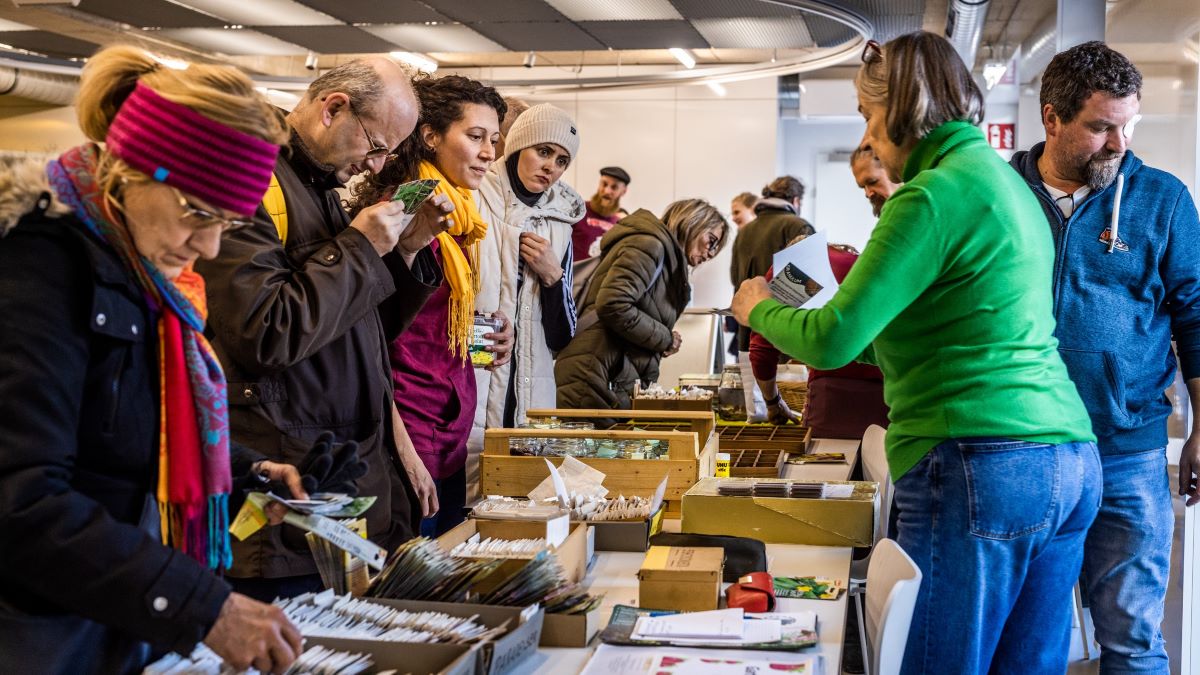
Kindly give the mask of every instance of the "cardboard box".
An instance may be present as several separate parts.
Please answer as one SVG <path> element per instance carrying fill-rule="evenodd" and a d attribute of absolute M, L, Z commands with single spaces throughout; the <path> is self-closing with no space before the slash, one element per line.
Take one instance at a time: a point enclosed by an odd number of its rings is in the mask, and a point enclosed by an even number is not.
<path fill-rule="evenodd" d="M 482 645 L 423 644 L 316 637 L 309 637 L 304 639 L 307 646 L 317 645 L 346 652 L 367 654 L 372 658 L 373 665 L 369 672 L 377 672 L 391 669 L 414 675 L 480 675 Z"/>
<path fill-rule="evenodd" d="M 751 478 L 703 479 L 684 495 L 681 531 L 687 533 L 733 535 L 757 539 L 767 543 L 777 543 L 856 547 L 867 547 L 872 545 L 877 484 L 872 482 L 853 482 L 853 495 L 846 499 L 808 499 L 718 495 L 718 481 L 757 481 Z"/>
<path fill-rule="evenodd" d="M 717 547 L 679 547 L 651 546 L 638 573 L 639 585 L 639 605 L 644 608 L 687 611 L 717 610 L 723 575 L 724 549 Z"/>
<path fill-rule="evenodd" d="M 492 520 L 469 518 L 437 539 L 438 544 L 447 552 L 460 543 L 468 541 L 477 535 L 482 539 L 492 538 L 510 540 L 546 537 L 546 523 L 542 521 Z M 579 582 L 584 578 L 588 561 L 587 550 L 587 525 L 582 522 L 570 525 L 570 531 L 563 543 L 553 550 L 563 568 L 569 583 Z M 506 563 L 492 576 L 501 579 L 506 577 L 505 571 L 513 572 L 528 561 L 514 560 L 510 563 Z"/>
<path fill-rule="evenodd" d="M 308 637 L 308 642 L 342 650 L 370 654 L 375 662 L 375 670 L 394 668 L 407 673 L 449 675 L 503 675 L 537 651 L 546 614 L 537 606 L 523 608 L 454 603 L 376 599 L 367 601 L 410 611 L 437 611 L 453 616 L 475 616 L 479 622 L 490 627 L 508 622 L 510 630 L 499 639 L 479 645 L 407 643 L 367 640 Z"/>
<path fill-rule="evenodd" d="M 587 647 L 595 635 L 603 628 L 604 622 L 601 615 L 601 609 L 598 607 L 585 614 L 546 614 L 542 629 L 540 646 L 547 647 L 557 647 L 578 648 Z"/>
<path fill-rule="evenodd" d="M 647 519 L 635 521 L 589 521 L 595 536 L 595 551 L 645 552 L 649 547 L 649 538 L 661 531 L 666 506 L 661 506 L 658 511 Z"/>

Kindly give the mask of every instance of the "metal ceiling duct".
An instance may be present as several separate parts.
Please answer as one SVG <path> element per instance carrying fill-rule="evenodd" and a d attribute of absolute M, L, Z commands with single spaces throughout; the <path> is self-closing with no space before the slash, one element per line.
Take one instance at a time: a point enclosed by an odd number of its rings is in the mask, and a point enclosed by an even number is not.
<path fill-rule="evenodd" d="M 0 66 L 0 95 L 13 95 L 52 104 L 65 105 L 71 104 L 78 89 L 78 78 L 74 77 L 33 71 L 12 67 Z"/>
<path fill-rule="evenodd" d="M 1029 84 L 1038 78 L 1055 55 L 1056 41 L 1056 13 L 1052 12 L 1042 20 L 1020 47 L 1020 53 L 1017 66 L 1017 75 L 1021 84 Z"/>
<path fill-rule="evenodd" d="M 947 17 L 946 36 L 953 46 L 969 70 L 973 70 L 990 0 L 951 0 Z"/>

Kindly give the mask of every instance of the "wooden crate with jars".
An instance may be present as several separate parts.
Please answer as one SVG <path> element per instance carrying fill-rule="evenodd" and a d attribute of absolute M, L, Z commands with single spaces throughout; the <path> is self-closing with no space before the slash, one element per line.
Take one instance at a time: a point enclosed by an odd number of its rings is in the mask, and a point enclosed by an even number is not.
<path fill-rule="evenodd" d="M 529 421 L 524 428 L 500 428 L 486 430 L 481 461 L 481 490 L 484 495 L 525 496 L 549 475 L 546 458 L 558 467 L 566 456 L 572 456 L 605 474 L 604 484 L 611 496 L 652 496 L 664 476 L 668 478 L 665 495 L 668 517 L 679 517 L 682 495 L 702 478 L 714 476 L 717 445 L 713 412 L 678 411 L 540 409 L 527 411 Z M 614 419 L 626 428 L 595 428 L 611 424 Z"/>

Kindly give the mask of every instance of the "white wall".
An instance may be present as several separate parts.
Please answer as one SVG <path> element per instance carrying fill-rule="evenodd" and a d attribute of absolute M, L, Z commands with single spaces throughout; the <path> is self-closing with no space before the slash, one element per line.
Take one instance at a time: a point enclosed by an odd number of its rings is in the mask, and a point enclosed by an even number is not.
<path fill-rule="evenodd" d="M 83 143 L 86 139 L 78 127 L 74 107 L 57 107 L 13 97 L 5 97 L 0 110 L 0 150 L 57 154 L 71 147 Z"/>
<path fill-rule="evenodd" d="M 849 244 L 861 249 L 865 246 L 875 221 L 868 201 L 856 185 L 846 157 L 861 142 L 865 126 L 861 118 L 839 116 L 831 118 L 787 119 L 780 121 L 780 151 L 777 173 L 793 175 L 804 183 L 806 189 L 801 208 L 801 216 L 808 220 L 819 230 L 826 231 L 831 242 Z"/>

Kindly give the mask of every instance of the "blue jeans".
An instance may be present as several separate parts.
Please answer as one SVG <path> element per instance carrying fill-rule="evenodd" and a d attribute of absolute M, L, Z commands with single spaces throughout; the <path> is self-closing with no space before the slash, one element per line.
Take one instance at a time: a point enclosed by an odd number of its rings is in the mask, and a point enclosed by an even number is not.
<path fill-rule="evenodd" d="M 1084 578 L 1088 591 L 1096 638 L 1102 647 L 1100 673 L 1169 673 L 1169 665 L 1161 630 L 1168 579 L 1174 522 L 1172 499 L 1164 448 L 1150 451 L 1102 457 L 1103 473 L 1103 500 L 1100 511 L 1087 537 L 1085 548 Z"/>
<path fill-rule="evenodd" d="M 1019 673 L 1060 675 L 1067 670 L 1073 587 L 1080 573 L 1085 537 L 1101 501 L 1101 468 L 1095 443 L 1037 444 L 1012 439 L 951 439 L 940 444 L 895 483 L 895 500 L 899 515 L 897 540 L 923 573 L 901 672 L 907 675 L 927 673 Z"/>

